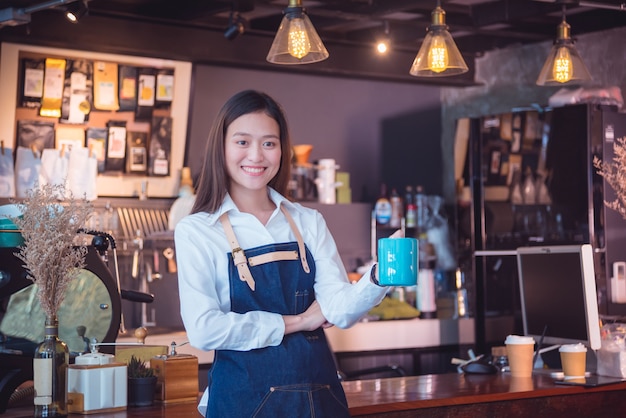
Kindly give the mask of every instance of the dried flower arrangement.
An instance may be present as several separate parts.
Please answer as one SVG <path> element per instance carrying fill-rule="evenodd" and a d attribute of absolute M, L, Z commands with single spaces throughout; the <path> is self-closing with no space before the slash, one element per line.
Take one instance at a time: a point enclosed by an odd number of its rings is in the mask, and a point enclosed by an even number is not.
<path fill-rule="evenodd" d="M 616 139 L 613 145 L 614 156 L 612 162 L 604 162 L 595 156 L 592 163 L 596 169 L 598 174 L 602 176 L 615 192 L 617 197 L 612 201 L 603 201 L 607 207 L 616 211 L 626 220 L 626 137 L 622 137 Z"/>
<path fill-rule="evenodd" d="M 24 243 L 15 255 L 23 261 L 29 277 L 38 287 L 38 299 L 45 314 L 50 317 L 56 316 L 64 297 L 68 285 L 79 273 L 84 266 L 87 250 L 85 246 L 76 245 L 77 230 L 85 225 L 92 212 L 91 204 L 86 200 L 76 200 L 71 193 L 66 193 L 65 185 L 43 185 L 30 190 L 27 197 L 16 205 L 22 215 L 11 219 L 21 231 Z M 63 202 L 59 203 L 58 196 L 68 196 Z"/>

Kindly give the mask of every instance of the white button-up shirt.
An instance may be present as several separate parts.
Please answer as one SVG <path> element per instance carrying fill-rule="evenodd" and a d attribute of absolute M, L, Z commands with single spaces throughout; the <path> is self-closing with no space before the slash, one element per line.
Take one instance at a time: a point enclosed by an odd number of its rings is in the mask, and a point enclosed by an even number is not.
<path fill-rule="evenodd" d="M 350 283 L 333 238 L 321 214 L 317 211 L 289 201 L 270 187 L 270 197 L 277 207 L 265 226 L 252 214 L 240 212 L 228 194 L 218 212 L 210 214 L 204 212 L 188 215 L 175 226 L 175 243 L 182 319 L 191 345 L 202 350 L 224 349 L 245 351 L 280 344 L 284 335 L 284 323 L 281 314 L 259 311 L 251 311 L 243 314 L 231 312 L 227 253 L 231 251 L 219 218 L 222 213 L 227 212 L 240 246 L 244 249 L 275 243 L 295 241 L 295 236 L 279 207 L 282 203 L 292 216 L 315 261 L 316 273 L 314 288 L 316 298 L 326 319 L 331 323 L 342 328 L 350 327 L 370 309 L 381 301 L 387 289 L 377 286 L 366 277 L 354 284 Z"/>

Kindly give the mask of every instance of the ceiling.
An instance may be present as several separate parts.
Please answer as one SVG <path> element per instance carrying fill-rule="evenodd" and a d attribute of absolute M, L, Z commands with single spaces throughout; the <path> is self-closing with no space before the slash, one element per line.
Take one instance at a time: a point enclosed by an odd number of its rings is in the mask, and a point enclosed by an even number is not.
<path fill-rule="evenodd" d="M 471 68 L 474 58 L 493 50 L 520 45 L 554 40 L 565 6 L 566 20 L 571 26 L 572 38 L 588 33 L 626 26 L 626 0 L 605 0 L 589 1 L 567 0 L 442 0 L 441 5 L 446 13 L 446 22 L 455 41 Z M 259 49 L 253 41 L 261 39 L 265 45 L 271 41 L 279 25 L 288 0 L 88 0 L 89 16 L 120 21 L 139 22 L 167 27 L 211 33 L 233 48 Z M 384 35 L 387 27 L 393 50 L 414 58 L 427 30 L 437 0 L 301 0 L 312 22 L 333 58 L 333 50 L 373 48 L 375 41 Z M 13 30 L 5 27 L 13 25 L 26 26 L 10 18 L 27 7 L 45 8 L 47 13 L 65 8 L 67 4 L 77 0 L 0 0 L 0 39 Z M 245 31 L 230 41 L 222 36 L 228 27 L 234 11 L 241 17 Z M 324 63 L 315 65 L 301 67 L 323 67 Z M 32 13 L 34 23 L 39 11 Z M 33 33 L 37 29 L 33 22 Z"/>
<path fill-rule="evenodd" d="M 626 25 L 626 0 L 582 1 L 534 0 L 444 0 L 440 2 L 446 13 L 446 22 L 460 50 L 467 55 L 479 55 L 485 52 L 510 46 L 552 40 L 556 37 L 556 28 L 562 17 L 562 6 L 566 6 L 566 18 L 572 29 L 572 36 Z M 351 45 L 371 45 L 388 30 L 394 48 L 417 51 L 429 24 L 432 10 L 436 7 L 436 0 L 303 0 L 303 4 L 323 41 L 328 44 L 339 43 Z M 154 20 L 165 24 L 193 26 L 210 30 L 223 31 L 228 27 L 231 10 L 238 11 L 243 20 L 245 32 L 232 42 L 244 42 L 246 36 L 260 35 L 273 36 L 280 23 L 287 0 L 90 0 L 89 4 L 90 14 L 129 19 Z M 20 5 L 38 3 L 34 1 L 5 0 L 0 2 L 6 5 Z"/>

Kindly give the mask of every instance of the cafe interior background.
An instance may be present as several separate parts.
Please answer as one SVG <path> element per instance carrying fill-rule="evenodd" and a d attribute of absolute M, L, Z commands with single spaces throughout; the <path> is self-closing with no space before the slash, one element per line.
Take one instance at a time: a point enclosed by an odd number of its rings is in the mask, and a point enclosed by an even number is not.
<path fill-rule="evenodd" d="M 429 24 L 436 1 L 306 1 L 302 2 L 330 54 L 328 60 L 304 65 L 276 65 L 265 60 L 287 2 L 265 1 L 48 1 L 2 1 L 0 28 L 2 51 L 0 66 L 0 136 L 5 147 L 14 148 L 19 115 L 33 116 L 19 106 L 20 60 L 24 57 L 78 58 L 174 71 L 173 99 L 166 110 L 155 108 L 155 114 L 172 117 L 171 150 L 167 175 L 105 174 L 99 175 L 96 205 L 103 213 L 111 208 L 118 213 L 122 286 L 152 293 L 155 297 L 152 304 L 121 301 L 127 329 L 148 325 L 149 333 L 181 329 L 176 292 L 176 269 L 162 252 L 174 249 L 172 239 L 160 233 L 169 228 L 163 218 L 152 227 L 131 218 L 134 210 L 168 216 L 178 196 L 182 167 L 189 167 L 192 178 L 197 178 L 210 122 L 226 99 L 239 90 L 250 88 L 266 91 L 285 107 L 294 144 L 313 144 L 310 160 L 335 159 L 338 172 L 349 173 L 351 204 L 324 205 L 314 201 L 302 202 L 323 211 L 334 234 L 344 262 L 351 272 L 370 257 L 372 232 L 371 213 L 382 183 L 398 188 L 402 195 L 405 185 L 422 185 L 427 194 L 442 197 L 459 268 L 464 269 L 469 299 L 469 320 L 456 325 L 452 347 L 424 346 L 423 356 L 387 347 L 383 355 L 360 356 L 348 347 L 342 366 L 358 368 L 393 361 L 403 363 L 410 373 L 450 371 L 450 356 L 466 356 L 466 348 L 501 343 L 508 332 L 519 331 L 519 314 L 511 284 L 506 289 L 509 305 L 495 314 L 514 318 L 490 331 L 487 326 L 485 299 L 478 294 L 487 286 L 470 260 L 477 236 L 461 238 L 467 215 L 458 203 L 469 204 L 476 195 L 467 183 L 459 185 L 466 149 L 459 145 L 459 120 L 515 113 L 545 114 L 551 98 L 563 87 L 574 97 L 579 86 L 539 86 L 535 83 L 565 14 L 577 49 L 594 79 L 583 86 L 595 99 L 620 98 L 626 84 L 626 14 L 620 1 L 519 1 L 453 0 L 441 2 L 450 31 L 470 70 L 465 74 L 443 77 L 415 77 L 408 73 Z M 63 11 L 78 3 L 89 10 L 76 25 L 66 22 Z M 626 310 L 607 301 L 606 277 L 598 285 L 605 313 L 623 314 Z M 390 52 L 385 57 L 374 53 L 374 41 L 382 35 L 391 38 Z M 133 257 L 142 256 L 142 281 L 131 277 Z M 84 127 L 116 118 L 115 112 L 100 119 L 96 109 Z M 159 278 L 152 280 L 153 272 L 159 263 Z M 415 329 L 399 329 L 403 333 L 420 333 Z"/>

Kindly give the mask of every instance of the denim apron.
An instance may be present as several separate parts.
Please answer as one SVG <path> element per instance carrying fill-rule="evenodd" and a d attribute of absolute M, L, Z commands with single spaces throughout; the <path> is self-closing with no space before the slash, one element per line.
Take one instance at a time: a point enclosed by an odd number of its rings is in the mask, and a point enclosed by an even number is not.
<path fill-rule="evenodd" d="M 349 417 L 345 395 L 337 374 L 335 362 L 327 342 L 323 328 L 310 332 L 301 332 L 285 335 L 280 345 L 246 351 L 216 350 L 213 364 L 209 372 L 207 418 L 236 417 L 298 418 L 302 417 L 333 418 Z M 314 261 L 288 211 L 280 206 L 296 237 L 298 242 L 275 243 L 243 251 L 239 246 L 226 214 L 220 218 L 233 252 L 228 254 L 231 307 L 232 312 L 265 311 L 285 315 L 295 315 L 304 312 L 315 299 L 313 286 L 315 277 Z"/>

